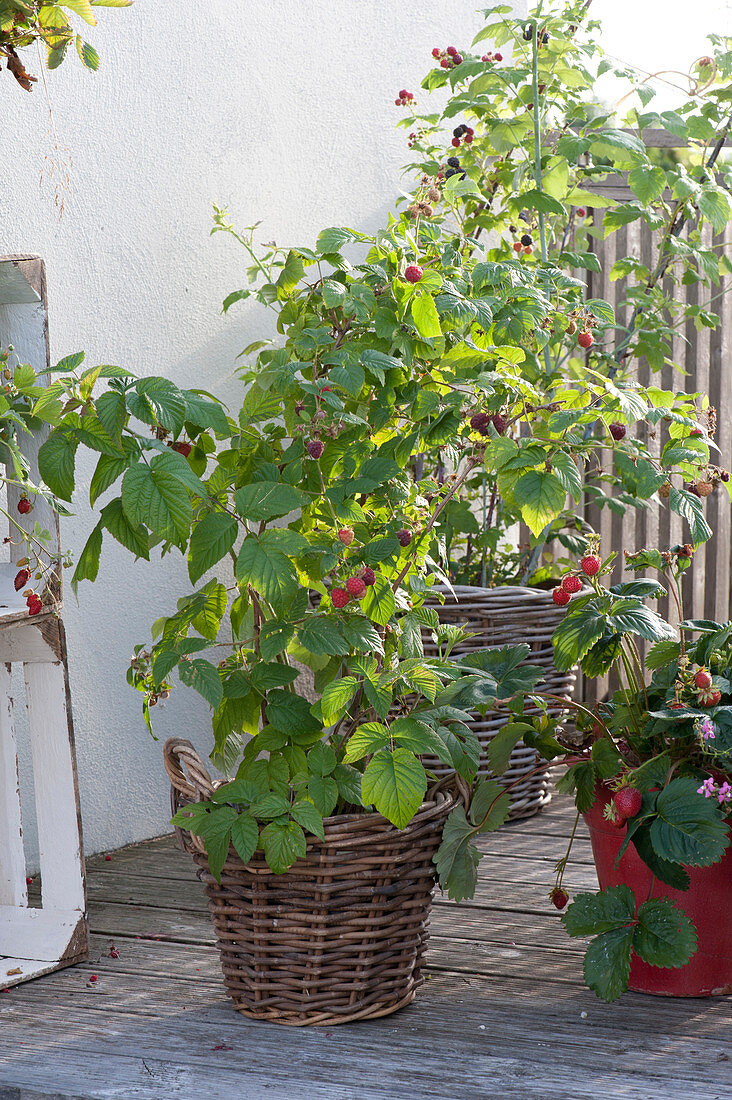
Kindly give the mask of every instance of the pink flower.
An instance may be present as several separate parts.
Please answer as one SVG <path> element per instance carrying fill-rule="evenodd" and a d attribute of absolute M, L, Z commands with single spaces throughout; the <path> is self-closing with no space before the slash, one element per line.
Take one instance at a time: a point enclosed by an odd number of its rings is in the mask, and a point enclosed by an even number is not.
<path fill-rule="evenodd" d="M 713 797 L 716 793 L 714 780 L 713 777 L 709 776 L 698 789 L 696 793 L 702 794 L 707 798 Z"/>
<path fill-rule="evenodd" d="M 722 804 L 723 802 L 732 801 L 732 785 L 725 781 L 719 788 L 717 794 L 719 803 Z"/>

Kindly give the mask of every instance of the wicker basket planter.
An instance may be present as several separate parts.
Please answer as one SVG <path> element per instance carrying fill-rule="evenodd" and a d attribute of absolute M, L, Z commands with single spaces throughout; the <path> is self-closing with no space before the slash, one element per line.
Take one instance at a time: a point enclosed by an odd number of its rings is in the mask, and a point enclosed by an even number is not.
<path fill-rule="evenodd" d="M 454 586 L 455 598 L 447 588 L 441 588 L 446 603 L 432 602 L 441 622 L 464 626 L 473 636 L 458 644 L 452 652 L 456 656 L 489 646 L 528 644 L 531 651 L 527 662 L 545 668 L 545 677 L 538 689 L 570 700 L 576 680 L 576 672 L 559 673 L 555 667 L 551 638 L 564 613 L 553 601 L 550 592 L 527 587 L 509 586 L 491 589 L 469 586 Z M 506 785 L 520 780 L 511 792 L 511 807 L 509 819 L 527 818 L 537 813 L 551 799 L 551 783 L 548 769 L 531 775 L 539 759 L 535 751 L 519 742 L 512 754 L 508 769 L 498 780 Z M 470 724 L 484 748 L 506 723 L 500 709 L 482 716 L 475 712 Z M 423 761 L 438 776 L 446 772 L 446 766 L 434 757 Z M 425 653 L 437 654 L 429 631 L 424 631 Z M 482 761 L 479 776 L 491 776 L 486 762 Z M 562 712 L 560 704 L 548 708 L 554 716 Z M 536 713 L 536 708 L 526 707 L 526 713 Z"/>
<path fill-rule="evenodd" d="M 180 845 L 193 856 L 206 893 L 217 938 L 225 984 L 237 1010 L 250 1017 L 293 1025 L 330 1025 L 391 1014 L 411 1002 L 422 980 L 422 968 L 435 875 L 433 856 L 440 842 L 444 821 L 457 800 L 451 793 L 436 788 L 407 827 L 400 831 L 377 813 L 338 815 L 325 820 L 325 841 L 309 836 L 307 854 L 285 874 L 273 874 L 260 851 L 246 866 L 231 846 L 219 883 L 212 876 L 201 840 L 187 831 L 177 830 Z M 173 738 L 165 744 L 165 766 L 171 780 L 173 809 L 209 797 L 214 786 L 191 742 Z"/>

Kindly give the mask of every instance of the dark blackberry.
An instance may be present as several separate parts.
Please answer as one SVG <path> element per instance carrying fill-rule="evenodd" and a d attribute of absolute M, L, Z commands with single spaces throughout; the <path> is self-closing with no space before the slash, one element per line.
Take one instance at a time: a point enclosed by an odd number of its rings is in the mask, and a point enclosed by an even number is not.
<path fill-rule="evenodd" d="M 468 132 L 468 127 L 464 124 L 462 124 L 453 130 L 453 134 L 456 138 L 460 138 Z"/>
<path fill-rule="evenodd" d="M 521 236 L 521 244 L 525 247 L 530 247 L 533 243 L 533 239 L 531 235 L 526 233 Z"/>
<path fill-rule="evenodd" d="M 451 168 L 458 169 L 460 166 L 460 162 L 458 157 L 452 156 L 447 159 L 447 165 Z"/>
<path fill-rule="evenodd" d="M 444 179 L 448 179 L 458 173 L 459 169 L 451 168 L 445 172 Z"/>
<path fill-rule="evenodd" d="M 533 37 L 533 25 L 529 25 L 524 28 L 523 35 L 524 40 L 531 41 Z"/>
<path fill-rule="evenodd" d="M 540 42 L 545 45 L 548 43 L 550 36 L 548 32 L 544 31 L 541 35 Z"/>

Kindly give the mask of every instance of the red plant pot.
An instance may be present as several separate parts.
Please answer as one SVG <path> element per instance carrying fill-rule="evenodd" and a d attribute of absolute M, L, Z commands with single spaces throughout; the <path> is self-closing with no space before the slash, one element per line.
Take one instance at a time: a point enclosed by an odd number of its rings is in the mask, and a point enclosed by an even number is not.
<path fill-rule="evenodd" d="M 666 897 L 675 901 L 696 926 L 698 939 L 697 950 L 685 966 L 675 969 L 653 967 L 633 954 L 628 989 L 638 992 L 664 996 L 689 997 L 732 995 L 732 845 L 728 845 L 721 862 L 702 868 L 687 868 L 691 879 L 689 891 L 679 891 L 655 880 L 651 897 Z M 594 804 L 584 817 L 589 829 L 599 886 L 604 889 L 624 884 L 632 889 L 640 905 L 648 898 L 652 875 L 631 843 L 616 868 L 615 861 L 625 835 L 625 826 L 618 828 L 604 818 L 603 812 L 611 793 L 602 787 Z"/>

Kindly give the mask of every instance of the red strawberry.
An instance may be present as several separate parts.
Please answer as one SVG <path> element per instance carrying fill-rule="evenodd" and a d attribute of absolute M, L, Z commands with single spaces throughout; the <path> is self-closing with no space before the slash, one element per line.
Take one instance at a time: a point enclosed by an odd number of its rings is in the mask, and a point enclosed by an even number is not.
<path fill-rule="evenodd" d="M 353 576 L 347 579 L 346 588 L 349 594 L 355 598 L 359 598 L 363 596 L 366 590 L 366 586 L 362 578 Z"/>
<path fill-rule="evenodd" d="M 694 683 L 698 689 L 707 690 L 712 686 L 712 678 L 710 673 L 704 669 L 699 669 L 694 676 Z"/>
<path fill-rule="evenodd" d="M 581 331 L 578 336 L 578 343 L 581 347 L 586 349 L 592 346 L 594 339 L 592 333 L 588 331 Z"/>
<path fill-rule="evenodd" d="M 721 691 L 714 689 L 699 692 L 698 701 L 701 706 L 715 706 L 721 701 Z"/>
<path fill-rule="evenodd" d="M 34 592 L 27 597 L 28 612 L 31 617 L 40 613 L 42 609 L 42 601 Z"/>
<path fill-rule="evenodd" d="M 364 584 L 368 587 L 374 585 L 375 581 L 375 572 L 369 567 L 365 567 L 362 573 L 362 577 Z"/>
<path fill-rule="evenodd" d="M 609 430 L 610 434 L 615 441 L 620 441 L 625 437 L 627 430 L 626 426 L 619 422 L 614 422 L 609 425 Z"/>
<path fill-rule="evenodd" d="M 31 511 L 33 506 L 30 500 L 26 497 L 21 497 L 17 505 L 17 509 L 20 514 L 26 514 Z"/>
<path fill-rule="evenodd" d="M 396 536 L 401 546 L 405 547 L 409 545 L 412 539 L 412 535 L 411 532 L 405 529 L 402 529 L 397 532 Z"/>
<path fill-rule="evenodd" d="M 18 591 L 25 587 L 30 577 L 30 572 L 26 569 L 21 569 L 17 574 L 14 581 L 15 590 Z"/>
<path fill-rule="evenodd" d="M 423 278 L 423 270 L 417 265 L 409 265 L 405 270 L 404 276 L 407 282 L 414 284 L 418 283 Z"/>
<path fill-rule="evenodd" d="M 350 529 L 345 528 L 338 531 L 338 538 L 346 547 L 352 544 L 354 540 L 354 532 Z"/>
<path fill-rule="evenodd" d="M 306 449 L 311 458 L 318 460 L 322 455 L 324 451 L 324 445 L 322 441 L 318 440 L 310 440 L 306 445 Z"/>
<path fill-rule="evenodd" d="M 552 598 L 555 604 L 559 606 L 565 606 L 570 602 L 571 594 L 561 587 L 556 587 L 552 593 Z"/>
<path fill-rule="evenodd" d="M 350 599 L 349 593 L 344 589 L 340 587 L 334 587 L 331 591 L 331 599 L 332 603 L 335 608 L 342 608 L 346 606 Z"/>
<path fill-rule="evenodd" d="M 595 576 L 599 573 L 602 563 L 600 559 L 595 554 L 589 554 L 582 557 L 580 564 L 582 569 L 586 576 Z"/>
<path fill-rule="evenodd" d="M 569 574 L 563 578 L 561 585 L 562 589 L 567 593 L 574 594 L 580 591 L 582 587 L 581 579 L 577 575 Z"/>
<path fill-rule="evenodd" d="M 558 910 L 562 910 L 568 905 L 569 897 L 565 890 L 555 886 L 550 893 L 550 899 L 552 903 Z"/>
<path fill-rule="evenodd" d="M 642 799 L 641 792 L 636 788 L 629 786 L 624 786 L 614 793 L 613 798 L 613 803 L 617 816 L 620 820 L 619 824 L 637 815 L 641 808 Z"/>

